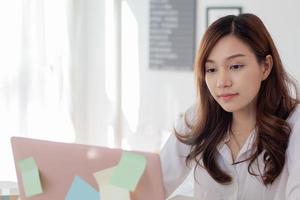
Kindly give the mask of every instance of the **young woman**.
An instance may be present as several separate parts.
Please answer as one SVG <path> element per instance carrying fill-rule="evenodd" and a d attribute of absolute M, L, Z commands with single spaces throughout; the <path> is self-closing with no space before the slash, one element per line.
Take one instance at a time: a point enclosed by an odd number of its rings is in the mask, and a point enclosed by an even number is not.
<path fill-rule="evenodd" d="M 171 135 L 161 153 L 161 159 L 165 189 L 168 196 L 181 184 L 191 170 L 194 170 L 194 195 L 197 200 L 300 200 L 300 109 L 296 85 L 284 70 L 279 54 L 270 35 L 261 20 L 253 14 L 241 14 L 237 16 L 230 15 L 222 18 L 213 23 L 205 33 L 198 51 L 195 66 L 196 87 L 198 92 L 196 105 L 192 106 L 179 121 L 175 127 L 175 134 Z"/>

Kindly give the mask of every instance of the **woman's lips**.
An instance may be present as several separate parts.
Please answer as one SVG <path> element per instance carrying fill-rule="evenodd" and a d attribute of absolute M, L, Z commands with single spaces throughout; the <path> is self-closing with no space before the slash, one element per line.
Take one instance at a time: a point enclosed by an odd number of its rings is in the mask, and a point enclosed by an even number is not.
<path fill-rule="evenodd" d="M 219 99 L 220 98 L 225 101 L 231 100 L 233 98 L 239 94 L 236 93 L 234 94 L 223 94 L 219 95 Z"/>

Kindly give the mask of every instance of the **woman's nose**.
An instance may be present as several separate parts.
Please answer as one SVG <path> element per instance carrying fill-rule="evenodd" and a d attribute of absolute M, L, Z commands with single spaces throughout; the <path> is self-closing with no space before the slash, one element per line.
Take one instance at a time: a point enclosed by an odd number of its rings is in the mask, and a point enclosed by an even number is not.
<path fill-rule="evenodd" d="M 220 88 L 229 87 L 233 84 L 232 83 L 229 73 L 228 75 L 228 72 L 221 70 L 223 71 L 220 71 L 217 77 L 217 87 Z"/>

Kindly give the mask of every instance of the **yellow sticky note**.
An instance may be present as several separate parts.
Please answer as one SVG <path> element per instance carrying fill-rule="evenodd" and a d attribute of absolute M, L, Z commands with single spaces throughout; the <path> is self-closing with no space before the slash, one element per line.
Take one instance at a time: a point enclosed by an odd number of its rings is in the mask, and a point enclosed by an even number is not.
<path fill-rule="evenodd" d="M 109 181 L 113 172 L 115 168 L 116 167 L 111 167 L 113 168 L 108 168 L 95 173 L 94 172 L 94 176 L 99 186 L 100 195 L 100 199 L 103 200 L 110 200 L 114 199 L 130 200 L 130 195 L 129 191 L 122 188 L 120 188 L 110 184 Z"/>
<path fill-rule="evenodd" d="M 114 170 L 112 175 L 110 181 L 111 184 L 128 190 L 133 192 L 135 189 L 145 169 L 146 165 L 146 159 L 144 156 L 137 154 L 129 152 L 123 152 L 122 156 L 120 161 Z"/>
<path fill-rule="evenodd" d="M 27 197 L 29 197 L 37 195 L 43 193 L 39 174 L 39 170 L 33 157 L 30 157 L 19 161 L 19 163 L 18 163 L 21 173 L 23 184 L 25 195 Z"/>

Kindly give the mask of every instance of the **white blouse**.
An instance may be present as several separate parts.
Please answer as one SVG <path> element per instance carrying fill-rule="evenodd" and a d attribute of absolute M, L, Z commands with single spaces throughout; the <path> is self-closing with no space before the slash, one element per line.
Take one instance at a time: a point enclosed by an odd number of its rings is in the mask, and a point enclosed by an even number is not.
<path fill-rule="evenodd" d="M 292 129 L 286 154 L 286 161 L 283 169 L 281 173 L 273 183 L 273 184 L 266 187 L 262 182 L 260 177 L 256 177 L 248 173 L 248 161 L 238 164 L 232 165 L 233 162 L 230 149 L 225 143 L 228 137 L 218 146 L 218 156 L 217 161 L 220 167 L 233 177 L 230 184 L 224 185 L 217 182 L 209 175 L 205 169 L 197 167 L 195 175 L 196 179 L 194 182 L 194 197 L 198 200 L 300 200 L 300 158 L 298 154 L 300 154 L 300 105 L 295 110 L 287 120 Z M 183 182 L 192 169 L 194 171 L 195 163 L 185 165 L 185 159 L 189 152 L 190 146 L 183 144 L 172 134 L 163 148 L 160 155 L 165 189 L 167 197 Z M 253 149 L 251 148 L 256 136 L 256 132 L 253 129 L 239 153 L 236 161 L 240 161 L 248 157 Z M 184 116 L 177 121 L 175 125 L 176 131 L 180 133 L 186 133 L 190 131 L 184 121 Z M 257 162 L 252 164 L 253 169 L 256 174 L 259 174 L 259 169 L 263 172 L 263 151 L 258 158 Z M 191 107 L 186 113 L 187 120 L 191 122 L 195 119 L 195 107 Z"/>

